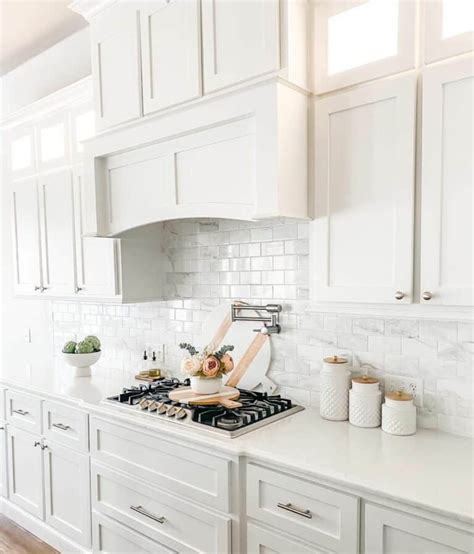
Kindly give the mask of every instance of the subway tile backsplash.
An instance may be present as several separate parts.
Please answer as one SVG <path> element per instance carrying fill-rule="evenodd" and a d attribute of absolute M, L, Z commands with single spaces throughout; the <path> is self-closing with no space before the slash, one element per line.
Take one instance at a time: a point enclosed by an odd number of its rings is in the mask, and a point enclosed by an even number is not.
<path fill-rule="evenodd" d="M 309 291 L 309 223 L 275 220 L 252 223 L 223 220 L 185 220 L 164 223 L 165 249 L 172 268 L 166 279 L 166 295 L 174 300 L 126 306 L 103 304 L 53 302 L 52 318 L 56 352 L 71 337 L 94 333 L 103 341 L 103 356 L 94 371 L 108 377 L 118 373 L 135 374 L 141 367 L 141 357 L 146 344 L 166 346 L 164 367 L 169 374 L 177 375 L 181 354 L 177 344 L 183 341 L 197 341 L 207 314 L 218 304 L 233 299 L 266 303 L 270 300 L 283 303 L 282 334 L 272 336 L 273 357 L 269 375 L 279 386 L 280 392 L 305 405 L 317 406 L 319 402 L 319 375 L 323 356 L 335 353 L 349 356 L 356 371 L 362 367 L 383 378 L 385 373 L 419 376 L 424 379 L 424 406 L 419 412 L 419 425 L 465 435 L 473 435 L 473 325 L 465 322 L 353 316 L 335 313 L 316 313 L 307 311 Z"/>

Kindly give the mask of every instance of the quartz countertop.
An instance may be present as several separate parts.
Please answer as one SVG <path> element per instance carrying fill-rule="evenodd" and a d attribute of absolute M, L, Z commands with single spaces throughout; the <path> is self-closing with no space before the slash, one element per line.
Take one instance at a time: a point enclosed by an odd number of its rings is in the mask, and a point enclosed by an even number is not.
<path fill-rule="evenodd" d="M 103 399 L 119 392 L 121 388 L 132 384 L 130 378 L 107 379 L 98 377 L 74 378 L 68 376 L 68 370 L 54 362 L 55 371 L 36 371 L 30 376 L 23 375 L 21 379 L 5 372 L 0 377 L 0 385 L 18 388 L 50 398 L 73 403 L 94 413 L 111 416 L 117 421 L 134 424 L 153 432 L 165 431 L 181 439 L 203 444 L 220 451 L 282 466 L 286 469 L 344 486 L 355 492 L 374 494 L 403 502 L 468 523 L 474 523 L 473 495 L 473 443 L 471 439 L 432 430 L 419 429 L 414 436 L 402 437 L 388 435 L 379 429 L 365 429 L 353 427 L 347 422 L 330 422 L 322 419 L 317 410 L 310 408 L 233 439 L 210 433 L 204 430 L 185 427 L 156 416 L 130 410 L 125 411 L 103 403 Z"/>

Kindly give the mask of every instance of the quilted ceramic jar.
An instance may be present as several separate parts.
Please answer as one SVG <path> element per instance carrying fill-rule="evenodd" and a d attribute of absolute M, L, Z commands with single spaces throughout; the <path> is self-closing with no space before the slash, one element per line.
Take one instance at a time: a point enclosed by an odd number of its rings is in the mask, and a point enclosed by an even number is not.
<path fill-rule="evenodd" d="M 414 405 L 412 395 L 398 391 L 385 394 L 385 402 L 382 407 L 382 430 L 387 433 L 395 435 L 412 435 L 416 433 L 416 408 Z"/>
<path fill-rule="evenodd" d="M 320 413 L 323 418 L 334 421 L 343 421 L 348 419 L 349 413 L 349 393 L 351 372 L 350 374 L 348 361 L 344 358 L 336 356 L 323 359 L 323 368 L 320 375 L 321 390 L 320 397 Z"/>
<path fill-rule="evenodd" d="M 379 427 L 381 423 L 381 399 L 382 395 L 379 386 L 379 382 L 376 378 L 365 375 L 352 379 L 352 388 L 349 392 L 349 420 L 352 425 L 360 427 L 369 428 Z"/>

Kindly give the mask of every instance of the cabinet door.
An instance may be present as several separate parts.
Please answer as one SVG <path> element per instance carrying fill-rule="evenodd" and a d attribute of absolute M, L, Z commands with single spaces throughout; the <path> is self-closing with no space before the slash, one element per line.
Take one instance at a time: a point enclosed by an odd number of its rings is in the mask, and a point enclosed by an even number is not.
<path fill-rule="evenodd" d="M 470 0 L 431 0 L 427 2 L 423 2 L 425 26 L 425 61 L 430 62 L 471 51 L 474 49 L 474 3 Z"/>
<path fill-rule="evenodd" d="M 40 123 L 37 130 L 38 142 L 38 167 L 42 170 L 46 170 L 67 164 L 70 159 L 70 140 L 69 119 L 68 114 L 64 112 L 53 116 Z"/>
<path fill-rule="evenodd" d="M 39 217 L 39 208 L 37 182 L 35 178 L 30 178 L 12 183 L 12 202 L 13 246 L 15 269 L 15 292 L 21 293 L 38 291 L 42 290 L 41 251 Z"/>
<path fill-rule="evenodd" d="M 141 16 L 143 83 L 143 93 L 144 113 L 148 113 L 198 97 L 201 93 L 200 10 L 200 0 L 158 0 L 152 3 L 147 3 L 141 10 Z"/>
<path fill-rule="evenodd" d="M 74 294 L 75 286 L 75 251 L 73 190 L 72 175 L 70 170 L 62 171 L 41 176 L 39 180 L 42 221 L 42 241 L 44 285 L 46 293 L 51 295 Z"/>
<path fill-rule="evenodd" d="M 44 516 L 43 495 L 43 485 L 42 452 L 38 436 L 16 428 L 10 425 L 7 430 L 8 442 L 8 471 L 9 497 L 10 501 L 42 520 Z"/>
<path fill-rule="evenodd" d="M 376 0 L 345 0 L 334 2 L 315 2 L 314 13 L 314 36 L 318 38 L 314 43 L 314 53 L 313 57 L 315 81 L 314 88 L 318 94 L 341 88 L 412 68 L 415 64 L 416 2 L 401 0 L 382 1 Z"/>
<path fill-rule="evenodd" d="M 84 546 L 89 546 L 91 541 L 90 487 L 89 470 L 89 459 L 87 455 L 78 453 L 68 448 L 61 447 L 56 444 L 45 441 L 44 449 L 45 489 L 46 522 L 60 532 Z"/>
<path fill-rule="evenodd" d="M 83 216 L 84 212 L 83 177 L 82 171 L 76 170 L 74 177 L 75 219 L 75 230 L 77 265 L 77 285 L 74 292 L 79 296 L 115 296 L 118 292 L 117 288 L 116 239 L 101 237 L 83 237 Z"/>
<path fill-rule="evenodd" d="M 313 238 L 313 266 L 312 281 L 314 300 L 351 302 L 408 303 L 412 300 L 413 243 L 415 103 L 416 80 L 414 74 L 384 82 L 375 83 L 317 101 L 315 105 L 315 220 L 312 224 Z"/>
<path fill-rule="evenodd" d="M 6 425 L 4 422 L 0 422 L 0 497 L 8 497 L 8 487 L 7 464 L 7 458 Z"/>
<path fill-rule="evenodd" d="M 365 508 L 365 554 L 449 554 L 472 553 L 473 535 L 427 520 L 418 517 L 406 515 L 397 511 L 368 504 Z"/>
<path fill-rule="evenodd" d="M 8 133 L 9 159 L 9 166 L 11 177 L 16 179 L 28 176 L 32 174 L 36 171 L 36 152 L 35 129 L 32 125 L 30 126 L 23 126 L 15 129 Z"/>
<path fill-rule="evenodd" d="M 320 549 L 314 546 L 307 546 L 302 544 L 276 532 L 265 529 L 251 523 L 247 524 L 247 550 L 248 554 L 326 554 L 330 551 Z"/>
<path fill-rule="evenodd" d="M 204 91 L 208 92 L 246 80 L 279 69 L 280 65 L 279 24 L 279 0 L 202 0 L 202 11 L 204 82 Z"/>
<path fill-rule="evenodd" d="M 474 215 L 473 202 L 474 198 L 473 191 L 474 168 L 472 156 L 474 145 L 472 124 L 474 113 L 472 100 L 474 96 L 474 68 L 472 59 L 467 58 L 437 66 L 426 68 L 423 75 L 422 183 L 421 264 L 421 302 L 432 304 L 473 305 L 473 219 Z"/>
<path fill-rule="evenodd" d="M 132 2 L 127 2 L 113 5 L 91 21 L 91 60 L 97 123 L 99 128 L 105 128 L 142 116 L 141 99 L 140 52 L 139 27 L 139 13 L 137 5 Z"/>

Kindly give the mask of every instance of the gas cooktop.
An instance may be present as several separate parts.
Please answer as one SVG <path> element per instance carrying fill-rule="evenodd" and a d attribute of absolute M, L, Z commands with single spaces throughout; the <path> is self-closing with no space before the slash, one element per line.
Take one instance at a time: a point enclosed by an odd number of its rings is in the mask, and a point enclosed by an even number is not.
<path fill-rule="evenodd" d="M 232 410 L 221 406 L 190 406 L 170 400 L 167 394 L 172 390 L 189 385 L 189 380 L 181 382 L 177 379 L 163 379 L 150 384 L 124 388 L 120 394 L 108 398 L 104 401 L 109 404 L 114 404 L 122 408 L 139 411 L 152 417 L 156 417 L 188 427 L 198 428 L 232 438 L 236 437 L 270 423 L 300 411 L 305 408 L 293 404 L 291 400 L 283 398 L 279 395 L 269 395 L 265 393 L 240 389 L 240 396 L 238 400 L 243 406 Z"/>

